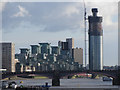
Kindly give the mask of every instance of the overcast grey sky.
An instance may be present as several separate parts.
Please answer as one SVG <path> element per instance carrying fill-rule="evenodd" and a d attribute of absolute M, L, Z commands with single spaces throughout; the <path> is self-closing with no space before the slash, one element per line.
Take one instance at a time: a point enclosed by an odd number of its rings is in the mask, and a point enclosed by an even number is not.
<path fill-rule="evenodd" d="M 40 42 L 49 42 L 53 45 L 57 45 L 58 40 L 65 40 L 67 36 L 68 37 L 73 37 L 75 41 L 75 47 L 79 47 L 84 48 L 84 37 L 83 18 L 83 2 L 11 2 L 7 3 L 2 3 L 2 9 L 0 9 L 0 11 L 2 14 L 2 29 L 3 41 L 10 41 L 15 43 L 15 47 L 16 53 L 18 53 L 20 47 L 26 47 L 30 48 L 29 44 L 37 44 Z M 91 8 L 96 7 L 97 7 L 99 12 L 98 15 L 104 16 L 103 17 L 103 25 L 104 35 L 103 39 L 104 43 L 104 65 L 114 65 L 118 64 L 118 14 L 118 9 L 117 2 L 98 2 L 100 3 L 94 2 L 86 2 L 87 10 L 87 16 L 92 14 L 91 13 Z"/>

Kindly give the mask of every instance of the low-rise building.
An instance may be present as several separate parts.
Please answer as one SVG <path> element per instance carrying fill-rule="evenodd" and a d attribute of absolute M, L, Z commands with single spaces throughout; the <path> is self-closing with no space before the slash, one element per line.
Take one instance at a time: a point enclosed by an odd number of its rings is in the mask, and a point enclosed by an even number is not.
<path fill-rule="evenodd" d="M 75 62 L 77 62 L 82 65 L 83 65 L 83 49 L 81 48 L 73 48 L 72 51 L 72 58 L 73 58 Z"/>

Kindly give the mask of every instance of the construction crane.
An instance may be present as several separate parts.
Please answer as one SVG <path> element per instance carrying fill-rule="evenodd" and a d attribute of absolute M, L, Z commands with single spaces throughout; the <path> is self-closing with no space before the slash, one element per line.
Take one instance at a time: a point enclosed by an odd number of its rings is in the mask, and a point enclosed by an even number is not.
<path fill-rule="evenodd" d="M 86 5 L 84 0 L 83 0 L 84 6 L 84 29 L 85 37 L 84 38 L 85 42 L 84 40 L 85 44 L 84 54 L 85 56 L 84 55 L 85 59 L 84 57 L 85 60 L 85 68 L 87 65 L 87 33 L 86 35 L 87 31 L 86 29 L 87 23 L 87 19 L 86 15 L 87 15 L 86 9 Z"/>

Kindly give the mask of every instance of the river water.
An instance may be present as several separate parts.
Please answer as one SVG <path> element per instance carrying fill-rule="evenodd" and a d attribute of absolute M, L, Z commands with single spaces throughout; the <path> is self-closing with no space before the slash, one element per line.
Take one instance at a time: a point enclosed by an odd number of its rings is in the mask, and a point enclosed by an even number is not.
<path fill-rule="evenodd" d="M 92 79 L 82 78 L 79 78 L 75 79 L 60 79 L 60 86 L 58 87 L 76 87 L 87 88 L 91 87 L 96 88 L 97 86 L 97 88 L 99 87 L 103 87 L 108 88 L 106 87 L 111 88 L 109 87 L 113 88 L 117 88 L 119 86 L 114 86 L 112 85 L 112 81 L 102 81 L 102 79 Z M 48 82 L 49 85 L 52 85 L 52 79 L 29 79 L 25 80 L 13 80 L 16 81 L 19 86 L 20 84 L 21 86 L 20 81 L 23 81 L 22 85 L 26 86 L 41 85 L 45 85 L 45 82 Z"/>

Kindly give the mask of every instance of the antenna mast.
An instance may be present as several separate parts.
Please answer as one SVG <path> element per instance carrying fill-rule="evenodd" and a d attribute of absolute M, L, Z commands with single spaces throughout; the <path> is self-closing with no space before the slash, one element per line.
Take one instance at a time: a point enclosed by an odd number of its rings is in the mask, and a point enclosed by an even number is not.
<path fill-rule="evenodd" d="M 85 1 L 83 0 L 84 4 L 84 26 L 85 36 L 84 41 L 85 39 L 84 43 L 85 41 L 85 47 L 84 51 L 85 59 L 85 68 L 87 65 L 87 33 L 86 35 L 87 31 L 86 28 L 87 24 L 86 26 L 87 22 L 86 13 L 87 15 L 86 10 L 86 8 Z"/>

